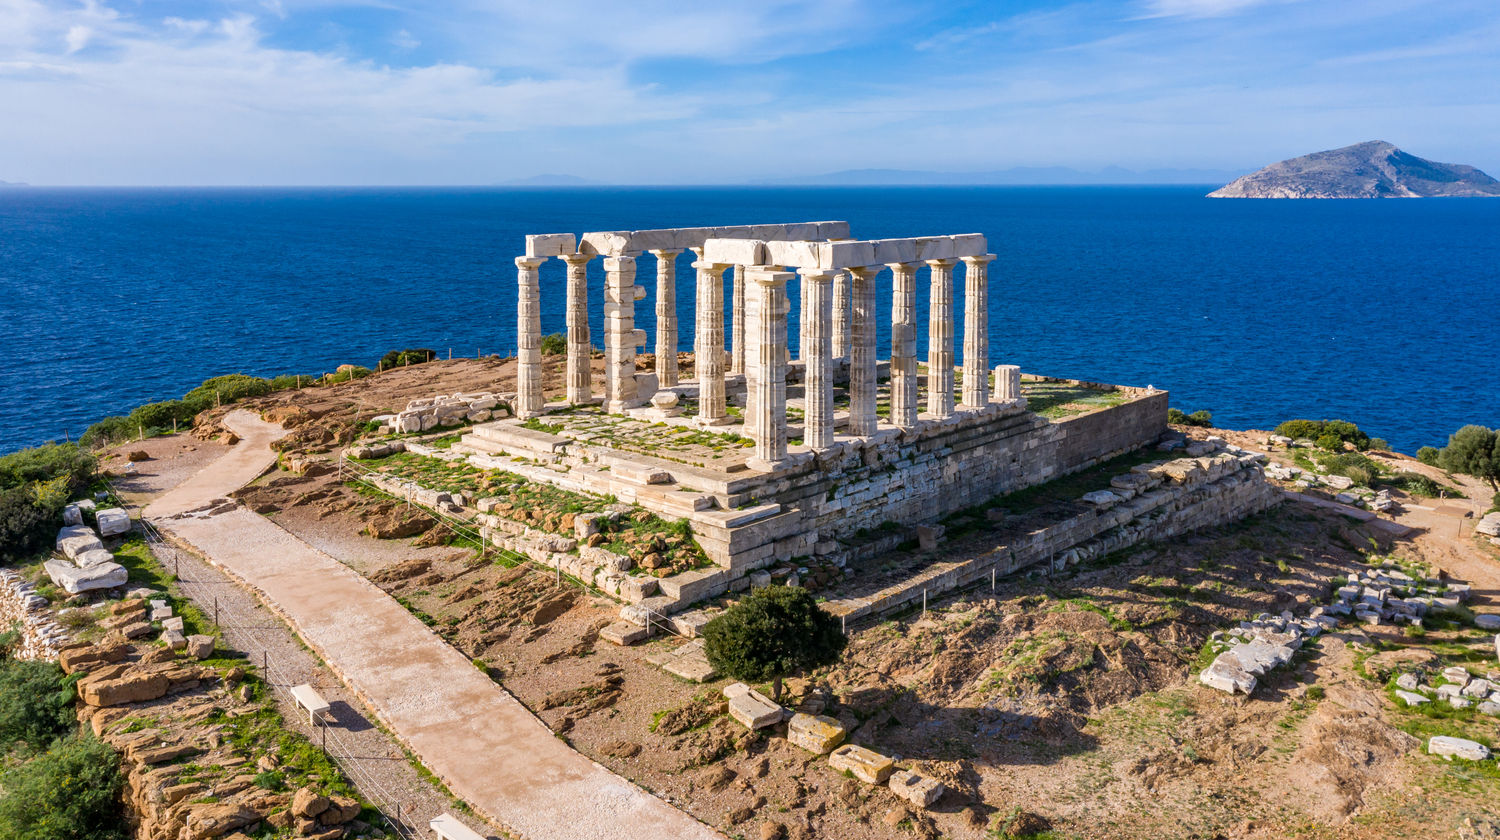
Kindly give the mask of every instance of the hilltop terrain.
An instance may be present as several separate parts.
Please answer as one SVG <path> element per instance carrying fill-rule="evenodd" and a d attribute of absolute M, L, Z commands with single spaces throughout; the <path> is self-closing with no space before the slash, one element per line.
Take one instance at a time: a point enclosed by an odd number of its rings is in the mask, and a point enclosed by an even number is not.
<path fill-rule="evenodd" d="M 1500 182 L 1472 166 L 1434 162 L 1410 154 L 1385 141 L 1369 141 L 1337 149 L 1324 151 L 1281 161 L 1239 178 L 1209 195 L 1218 198 L 1347 198 L 1500 196 Z"/>

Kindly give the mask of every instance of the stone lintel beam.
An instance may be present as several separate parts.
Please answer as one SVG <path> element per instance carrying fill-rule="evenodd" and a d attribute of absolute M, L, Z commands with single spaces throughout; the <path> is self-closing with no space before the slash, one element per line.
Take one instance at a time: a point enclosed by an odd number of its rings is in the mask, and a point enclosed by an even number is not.
<path fill-rule="evenodd" d="M 984 235 L 975 233 L 952 235 L 879 240 L 809 241 L 771 241 L 756 239 L 715 238 L 704 241 L 705 259 L 710 261 L 783 266 L 791 268 L 832 268 L 877 267 L 892 263 L 958 259 L 982 255 L 988 250 Z"/>
<path fill-rule="evenodd" d="M 525 239 L 525 255 L 532 258 L 541 257 L 564 257 L 574 254 L 577 249 L 576 245 L 577 241 L 575 235 L 571 233 L 555 233 L 551 234 L 527 235 Z"/>
<path fill-rule="evenodd" d="M 707 240 L 714 238 L 768 241 L 815 241 L 846 238 L 849 234 L 849 224 L 845 221 L 821 221 L 773 224 L 624 231 L 601 231 L 584 233 L 576 249 L 580 253 L 608 256 L 632 256 L 654 250 L 702 248 Z"/>

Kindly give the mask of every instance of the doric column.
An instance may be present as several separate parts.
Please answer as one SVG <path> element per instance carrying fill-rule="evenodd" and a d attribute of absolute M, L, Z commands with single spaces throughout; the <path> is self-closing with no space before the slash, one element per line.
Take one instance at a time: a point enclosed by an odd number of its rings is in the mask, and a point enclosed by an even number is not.
<path fill-rule="evenodd" d="M 744 374 L 746 354 L 745 316 L 746 286 L 745 276 L 746 266 L 735 264 L 733 273 L 732 296 L 732 324 L 730 374 Z"/>
<path fill-rule="evenodd" d="M 1021 387 L 1021 374 L 1019 366 L 1002 364 L 994 367 L 995 381 L 995 402 L 1008 402 L 1018 399 L 1022 396 Z"/>
<path fill-rule="evenodd" d="M 848 359 L 850 352 L 852 307 L 850 303 L 851 289 L 851 278 L 847 271 L 840 271 L 834 280 L 832 290 L 832 326 L 831 351 L 834 359 Z"/>
<path fill-rule="evenodd" d="M 748 273 L 752 286 L 750 291 L 756 298 L 756 314 L 757 350 L 755 359 L 751 363 L 749 374 L 756 383 L 755 415 L 752 438 L 755 445 L 755 456 L 751 463 L 758 469 L 769 470 L 784 462 L 787 454 L 786 421 L 786 363 L 785 358 L 787 301 L 785 286 L 793 273 L 755 266 Z"/>
<path fill-rule="evenodd" d="M 808 288 L 805 279 L 799 279 L 799 344 L 796 358 L 800 361 L 806 362 L 808 358 L 809 329 L 810 325 Z"/>
<path fill-rule="evenodd" d="M 890 263 L 893 275 L 891 377 L 891 423 L 902 428 L 909 428 L 916 425 L 919 411 L 916 347 L 915 276 L 922 263 Z"/>
<path fill-rule="evenodd" d="M 988 357 L 989 353 L 987 308 L 988 294 L 987 264 L 996 258 L 994 254 L 961 258 L 965 265 L 965 329 L 963 346 L 962 407 L 970 409 L 980 408 L 989 402 L 989 378 Z"/>
<path fill-rule="evenodd" d="M 722 425 L 730 422 L 726 412 L 723 292 L 723 276 L 729 265 L 709 263 L 699 260 L 692 264 L 697 271 L 696 327 L 695 342 L 695 373 L 699 386 L 699 404 L 698 423 L 706 425 Z"/>
<path fill-rule="evenodd" d="M 539 269 L 546 258 L 534 257 L 519 257 L 514 260 L 518 270 L 518 320 L 517 329 L 518 351 L 516 415 L 527 418 L 539 415 L 544 407 L 542 376 L 539 277 Z"/>
<path fill-rule="evenodd" d="M 755 423 L 757 414 L 758 382 L 754 372 L 758 357 L 759 335 L 759 304 L 754 285 L 749 279 L 750 266 L 746 266 L 737 274 L 736 281 L 744 283 L 746 291 L 744 306 L 746 331 L 744 343 L 745 361 L 743 370 L 746 390 L 746 402 L 743 414 L 743 436 L 755 440 Z"/>
<path fill-rule="evenodd" d="M 678 339 L 678 328 L 675 293 L 675 259 L 682 251 L 677 249 L 667 250 L 650 251 L 657 260 L 655 364 L 659 387 L 676 386 L 679 378 L 677 353 Z"/>
<path fill-rule="evenodd" d="M 801 356 L 805 363 L 804 390 L 804 444 L 815 450 L 828 449 L 834 442 L 833 386 L 831 346 L 832 308 L 831 284 L 838 271 L 818 269 L 800 269 L 805 305 L 801 316 L 807 326 L 804 331 L 806 342 Z"/>
<path fill-rule="evenodd" d="M 644 294 L 644 288 L 635 285 L 635 258 L 627 256 L 605 258 L 605 297 L 604 318 L 605 340 L 605 410 L 610 413 L 619 414 L 639 404 L 635 375 L 635 360 L 637 348 L 644 342 L 644 336 L 638 333 L 634 325 L 635 302 Z"/>
<path fill-rule="evenodd" d="M 928 414 L 937 419 L 947 418 L 953 414 L 954 401 L 953 396 L 953 327 L 952 270 L 957 261 L 951 259 L 928 260 L 931 280 L 930 299 L 928 368 Z"/>
<path fill-rule="evenodd" d="M 876 315 L 875 279 L 881 269 L 877 266 L 850 268 L 852 295 L 852 340 L 850 350 L 849 387 L 850 399 L 849 433 L 856 436 L 872 435 L 877 429 L 877 368 L 876 345 L 877 328 Z"/>
<path fill-rule="evenodd" d="M 577 254 L 562 257 L 567 265 L 566 312 L 567 348 L 566 375 L 566 396 L 568 403 L 576 405 L 591 402 L 591 341 L 588 314 L 587 266 L 591 256 Z"/>

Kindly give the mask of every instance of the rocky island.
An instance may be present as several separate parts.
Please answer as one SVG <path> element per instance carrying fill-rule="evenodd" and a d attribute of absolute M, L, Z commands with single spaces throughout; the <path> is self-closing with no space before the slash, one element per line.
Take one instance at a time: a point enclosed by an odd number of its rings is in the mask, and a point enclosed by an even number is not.
<path fill-rule="evenodd" d="M 1242 177 L 1207 195 L 1216 198 L 1351 198 L 1500 196 L 1500 182 L 1473 166 L 1433 162 L 1408 153 L 1385 141 L 1369 141 L 1333 150 L 1322 151 L 1278 162 Z"/>

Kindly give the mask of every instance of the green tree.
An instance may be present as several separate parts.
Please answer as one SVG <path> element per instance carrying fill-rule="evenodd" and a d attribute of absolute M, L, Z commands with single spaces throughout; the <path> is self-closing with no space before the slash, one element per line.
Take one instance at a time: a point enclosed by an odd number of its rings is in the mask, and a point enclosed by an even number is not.
<path fill-rule="evenodd" d="M 1419 462 L 1431 466 L 1441 466 L 1442 449 L 1430 446 L 1423 446 L 1418 449 L 1416 453 L 1416 457 Z"/>
<path fill-rule="evenodd" d="M 780 698 L 782 677 L 836 662 L 847 642 L 837 619 L 819 607 L 810 593 L 799 587 L 774 586 L 752 591 L 704 627 L 705 655 L 716 670 L 734 679 L 749 682 L 772 681 L 773 698 Z"/>
<path fill-rule="evenodd" d="M 122 783 L 117 754 L 110 746 L 91 736 L 75 736 L 56 742 L 45 752 L 6 771 L 0 779 L 0 836 L 9 840 L 124 840 L 126 833 L 119 798 Z"/>
<path fill-rule="evenodd" d="M 1495 489 L 1500 490 L 1500 433 L 1487 427 L 1476 425 L 1467 425 L 1455 432 L 1442 452 L 1441 466 L 1448 471 L 1472 476 L 1486 481 Z"/>

